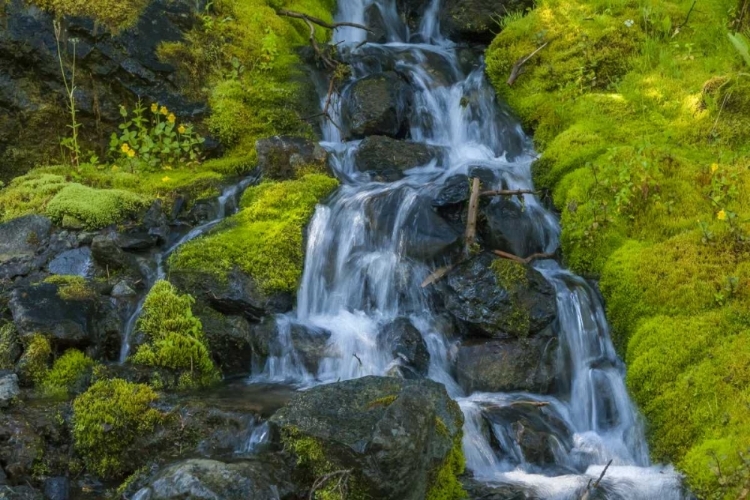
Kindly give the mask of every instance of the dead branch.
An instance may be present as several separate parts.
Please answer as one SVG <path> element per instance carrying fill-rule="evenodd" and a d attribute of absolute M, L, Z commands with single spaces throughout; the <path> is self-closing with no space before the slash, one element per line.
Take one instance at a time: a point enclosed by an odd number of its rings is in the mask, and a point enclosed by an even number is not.
<path fill-rule="evenodd" d="M 530 59 L 549 44 L 551 42 L 546 42 L 539 47 L 530 54 L 521 58 L 515 63 L 513 67 L 510 75 L 507 81 L 508 86 L 512 86 L 520 75 L 525 71 L 523 67 Z"/>
<path fill-rule="evenodd" d="M 465 236 L 465 256 L 469 256 L 471 247 L 474 243 L 476 238 L 476 226 L 480 192 L 480 178 L 473 178 L 468 210 L 466 231 Z"/>
<path fill-rule="evenodd" d="M 550 402 L 525 401 L 516 401 L 510 404 L 510 406 L 519 406 L 523 405 L 526 406 L 526 405 L 535 407 L 540 408 L 544 407 L 549 406 Z"/>
<path fill-rule="evenodd" d="M 676 27 L 674 31 L 672 36 L 673 38 L 679 34 L 682 28 L 684 28 L 688 23 L 691 15 L 696 5 L 697 1 L 698 0 L 693 0 L 693 1 L 689 10 L 683 23 Z"/>
<path fill-rule="evenodd" d="M 435 283 L 441 279 L 456 266 L 452 265 L 449 266 L 441 267 L 435 271 L 422 282 L 421 288 L 425 288 Z"/>
<path fill-rule="evenodd" d="M 494 250 L 493 253 L 503 258 L 511 260 L 523 264 L 529 264 L 535 260 L 546 259 L 550 259 L 555 257 L 555 253 L 536 253 L 524 258 L 505 252 L 498 250 Z"/>
<path fill-rule="evenodd" d="M 495 191 L 486 191 L 479 194 L 483 197 L 506 196 L 518 196 L 527 194 L 536 195 L 540 192 L 533 190 L 497 190 Z"/>
<path fill-rule="evenodd" d="M 357 23 L 345 22 L 329 23 L 319 18 L 295 11 L 285 10 L 287 9 L 281 9 L 276 11 L 277 15 L 299 19 L 306 21 L 308 24 L 312 23 L 327 29 L 335 30 L 341 27 L 352 27 L 364 30 L 371 33 L 374 32 L 366 26 Z"/>
<path fill-rule="evenodd" d="M 350 470 L 339 470 L 324 475 L 316 479 L 310 491 L 308 499 L 310 500 L 314 500 L 316 492 L 335 479 L 338 479 L 336 484 L 332 488 L 333 491 L 337 490 L 340 494 L 341 498 L 346 498 L 346 492 L 348 488 L 347 484 L 350 476 L 353 470 L 349 469 Z"/>
<path fill-rule="evenodd" d="M 592 484 L 592 481 L 590 480 L 582 496 L 581 495 L 581 500 L 588 500 L 590 496 L 590 493 L 598 488 L 613 460 L 610 460 L 606 465 L 603 470 L 598 479 Z"/>

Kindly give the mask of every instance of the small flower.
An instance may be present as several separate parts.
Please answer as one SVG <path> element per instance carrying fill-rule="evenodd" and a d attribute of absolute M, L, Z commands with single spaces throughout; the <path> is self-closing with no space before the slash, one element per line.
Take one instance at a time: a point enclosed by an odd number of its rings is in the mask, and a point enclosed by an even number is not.
<path fill-rule="evenodd" d="M 129 150 L 130 152 L 130 147 L 128 143 L 124 143 L 121 147 L 121 151 L 124 153 L 128 153 Z"/>
<path fill-rule="evenodd" d="M 158 105 L 156 103 L 152 103 L 151 107 L 150 108 L 152 113 L 157 113 L 159 109 Z"/>
<path fill-rule="evenodd" d="M 627 28 L 631 28 L 633 27 L 635 23 L 634 20 L 630 19 L 629 19 L 624 22 L 624 23 Z"/>
<path fill-rule="evenodd" d="M 170 177 L 166 176 L 161 179 L 163 183 L 165 183 L 171 180 Z"/>
<path fill-rule="evenodd" d="M 727 219 L 727 215 L 724 209 L 721 209 L 717 214 L 717 219 L 723 221 Z"/>
<path fill-rule="evenodd" d="M 167 171 L 171 171 L 172 169 L 173 168 L 169 165 L 165 165 L 164 167 L 163 165 L 163 170 Z"/>
<path fill-rule="evenodd" d="M 710 168 L 712 174 L 716 173 L 718 171 L 719 167 L 720 166 L 716 163 L 713 163 Z"/>
<path fill-rule="evenodd" d="M 172 113 L 170 113 L 167 119 L 170 123 L 175 123 L 176 118 L 174 114 Z"/>
<path fill-rule="evenodd" d="M 184 125 L 180 125 L 178 128 L 178 132 L 181 134 L 185 134 L 186 130 L 185 126 Z"/>
<path fill-rule="evenodd" d="M 129 158 L 131 158 L 135 157 L 136 153 L 134 150 L 131 149 L 126 152 L 128 153 L 126 153 Z"/>
<path fill-rule="evenodd" d="M 162 115 L 166 116 L 169 112 L 167 107 L 162 105 L 159 111 Z"/>

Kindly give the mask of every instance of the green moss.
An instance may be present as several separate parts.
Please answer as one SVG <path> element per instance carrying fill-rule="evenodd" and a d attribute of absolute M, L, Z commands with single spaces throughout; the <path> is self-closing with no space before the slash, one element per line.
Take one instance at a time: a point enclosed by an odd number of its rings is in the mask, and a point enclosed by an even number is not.
<path fill-rule="evenodd" d="M 43 171 L 36 171 L 12 180 L 8 186 L 0 190 L 0 221 L 4 222 L 21 216 L 36 213 L 43 213 L 50 200 L 68 184 L 63 176 L 47 173 Z"/>
<path fill-rule="evenodd" d="M 367 409 L 381 408 L 390 406 L 394 402 L 398 399 L 398 395 L 392 395 L 386 396 L 372 401 L 367 404 Z"/>
<path fill-rule="evenodd" d="M 519 299 L 518 294 L 524 289 L 528 282 L 527 269 L 525 265 L 507 259 L 497 258 L 491 263 L 491 270 L 495 273 L 497 284 L 503 289 L 507 290 L 513 304 L 512 313 L 508 316 L 502 318 L 496 326 L 499 331 L 503 331 L 521 337 L 528 335 L 531 320 L 529 311 L 525 305 Z"/>
<path fill-rule="evenodd" d="M 65 275 L 53 275 L 46 278 L 44 282 L 58 285 L 58 289 L 57 293 L 60 298 L 64 300 L 77 301 L 82 301 L 95 299 L 98 295 L 96 291 L 92 288 L 87 280 L 81 276 Z"/>
<path fill-rule="evenodd" d="M 40 334 L 35 334 L 24 340 L 24 352 L 18 362 L 17 366 L 19 374 L 24 381 L 36 384 L 41 384 L 46 377 L 49 369 L 49 363 L 52 352 L 49 340 L 44 336 Z"/>
<path fill-rule="evenodd" d="M 235 266 L 254 278 L 262 291 L 269 293 L 281 291 L 295 292 L 302 273 L 303 251 L 302 231 L 314 212 L 316 204 L 337 186 L 336 180 L 321 174 L 309 174 L 299 179 L 277 183 L 266 182 L 248 189 L 243 196 L 241 203 L 242 210 L 222 227 L 220 231 L 187 244 L 170 258 L 170 270 L 175 271 L 201 272 L 210 274 L 219 280 L 225 280 L 227 275 Z"/>
<path fill-rule="evenodd" d="M 76 349 L 69 349 L 59 358 L 54 363 L 51 370 L 47 372 L 41 384 L 41 389 L 45 394 L 56 396 L 66 395 L 73 391 L 78 390 L 84 385 L 91 374 L 95 361 Z"/>
<path fill-rule="evenodd" d="M 133 384 L 120 379 L 98 381 L 73 401 L 73 427 L 72 431 L 75 449 L 83 458 L 89 471 L 104 477 L 116 477 L 131 471 L 138 467 L 138 462 L 128 455 L 128 449 L 139 435 L 150 432 L 165 417 L 150 405 L 159 397 L 150 387 L 142 384 Z"/>
<path fill-rule="evenodd" d="M 137 212 L 147 206 L 149 201 L 145 198 L 131 192 L 120 190 L 97 189 L 74 183 L 63 188 L 49 203 L 46 210 L 47 215 L 57 223 L 61 223 L 65 217 L 71 217 L 79 221 L 88 229 L 95 229 L 118 223 L 137 214 Z"/>
<path fill-rule="evenodd" d="M 21 351 L 18 338 L 13 323 L 6 323 L 0 327 L 0 370 L 12 370 Z"/>
<path fill-rule="evenodd" d="M 90 17 L 114 30 L 125 28 L 135 23 L 143 9 L 148 5 L 148 0 L 99 0 L 95 1 L 77 0 L 31 0 L 36 4 L 61 16 L 71 16 Z"/>
<path fill-rule="evenodd" d="M 496 259 L 491 263 L 491 268 L 495 274 L 498 285 L 507 290 L 512 290 L 523 287 L 528 283 L 526 266 L 520 263 L 507 259 Z"/>
<path fill-rule="evenodd" d="M 174 287 L 167 281 L 159 281 L 153 286 L 144 303 L 143 310 L 137 324 L 137 329 L 144 334 L 147 342 L 137 348 L 130 361 L 137 364 L 166 368 L 175 372 L 178 376 L 177 386 L 183 388 L 206 386 L 214 383 L 219 380 L 220 374 L 214 365 L 205 341 L 201 321 L 192 313 L 193 298 L 188 295 L 179 295 Z"/>
<path fill-rule="evenodd" d="M 443 463 L 434 474 L 433 478 L 429 481 L 430 487 L 426 496 L 426 500 L 457 500 L 467 498 L 468 496 L 461 483 L 459 477 L 465 472 L 465 458 L 462 449 L 462 434 L 460 431 L 454 439 L 452 447 L 448 455 Z M 439 422 L 444 428 L 447 436 L 447 429 L 440 419 L 436 419 L 437 431 L 441 433 Z"/>

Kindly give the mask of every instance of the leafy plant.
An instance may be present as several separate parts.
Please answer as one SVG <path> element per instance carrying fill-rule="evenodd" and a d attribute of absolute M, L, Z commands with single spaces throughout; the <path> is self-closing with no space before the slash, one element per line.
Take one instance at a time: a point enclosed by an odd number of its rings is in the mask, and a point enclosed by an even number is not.
<path fill-rule="evenodd" d="M 746 64 L 750 67 L 750 40 L 742 34 L 738 33 L 733 34 L 729 33 L 728 36 L 731 42 L 736 49 L 742 57 Z"/>
<path fill-rule="evenodd" d="M 148 110 L 139 101 L 131 113 L 124 105 L 119 108 L 124 121 L 119 127 L 121 131 L 120 136 L 113 132 L 110 142 L 110 151 L 130 168 L 131 173 L 140 170 L 153 171 L 158 169 L 171 170 L 175 165 L 195 163 L 199 161 L 201 145 L 206 140 L 195 132 L 191 124 L 178 124 L 176 116 L 166 107 L 153 103 Z"/>
<path fill-rule="evenodd" d="M 63 81 L 66 91 L 67 105 L 71 120 L 71 124 L 67 126 L 71 129 L 71 136 L 62 138 L 60 142 L 61 148 L 68 151 L 71 164 L 77 168 L 75 169 L 80 169 L 80 162 L 81 150 L 78 141 L 78 129 L 82 126 L 77 120 L 77 112 L 75 99 L 76 55 L 76 49 L 77 39 L 73 38 L 71 42 L 73 46 L 73 57 L 71 69 L 71 78 L 68 80 L 63 61 L 61 44 L 62 32 L 60 22 L 55 19 L 53 26 L 56 40 L 57 54 Z"/>

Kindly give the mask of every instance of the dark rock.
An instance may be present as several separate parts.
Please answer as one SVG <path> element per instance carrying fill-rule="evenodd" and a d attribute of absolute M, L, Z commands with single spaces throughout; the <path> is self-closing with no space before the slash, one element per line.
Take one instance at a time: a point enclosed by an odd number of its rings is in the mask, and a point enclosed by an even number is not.
<path fill-rule="evenodd" d="M 0 487 L 7 485 L 8 481 L 2 466 L 0 466 Z"/>
<path fill-rule="evenodd" d="M 441 208 L 456 205 L 463 205 L 469 200 L 471 187 L 468 176 L 462 174 L 448 178 L 432 202 L 432 207 Z"/>
<path fill-rule="evenodd" d="M 18 376 L 14 373 L 0 371 L 0 408 L 8 408 L 20 394 L 20 389 L 18 383 Z"/>
<path fill-rule="evenodd" d="M 37 458 L 37 453 L 43 446 L 43 441 L 27 419 L 15 413 L 5 412 L 0 411 L 0 463 L 4 464 L 5 472 L 12 484 L 19 482 L 31 475 L 33 465 Z"/>
<path fill-rule="evenodd" d="M 52 223 L 48 218 L 36 215 L 30 215 L 15 219 L 0 225 L 0 264 L 4 263 L 14 258 L 34 256 L 39 249 L 48 241 L 52 227 Z"/>
<path fill-rule="evenodd" d="M 462 483 L 467 494 L 468 500 L 544 500 L 538 497 L 532 495 L 528 492 L 524 490 L 523 486 L 517 485 L 498 485 L 480 481 L 467 477 L 463 477 Z"/>
<path fill-rule="evenodd" d="M 233 500 L 290 500 L 297 497 L 297 491 L 291 480 L 290 466 L 281 457 L 265 457 L 265 460 L 252 460 L 227 463 L 212 460 L 198 459 L 185 460 L 171 465 L 157 474 L 148 485 L 136 494 L 139 499 L 158 500 L 212 499 Z"/>
<path fill-rule="evenodd" d="M 553 387 L 557 372 L 556 365 L 556 341 L 555 337 L 537 336 L 531 339 L 517 339 L 465 342 L 459 347 L 455 367 L 458 383 L 467 393 L 478 392 L 503 392 L 524 391 L 536 393 L 548 393 Z"/>
<path fill-rule="evenodd" d="M 45 480 L 44 483 L 44 494 L 47 500 L 68 500 L 70 497 L 70 482 L 68 478 L 64 477 L 53 477 Z"/>
<path fill-rule="evenodd" d="M 218 199 L 219 198 L 212 198 L 197 200 L 192 206 L 184 218 L 188 223 L 195 226 L 215 220 L 221 215 L 221 204 Z"/>
<path fill-rule="evenodd" d="M 405 138 L 408 134 L 408 124 L 407 120 L 412 100 L 412 89 L 396 72 L 385 72 L 368 76 L 353 83 L 345 92 L 343 99 L 345 104 L 343 114 L 349 131 L 348 138 L 353 139 L 362 138 L 372 135 L 382 135 L 397 138 Z"/>
<path fill-rule="evenodd" d="M 128 251 L 139 251 L 146 250 L 156 245 L 158 238 L 147 232 L 134 231 L 134 232 L 121 233 L 116 235 L 116 244 L 122 249 Z"/>
<path fill-rule="evenodd" d="M 454 446 L 461 446 L 459 438 L 463 423 L 463 416 L 457 404 L 449 398 L 443 386 L 428 380 L 409 381 L 393 378 L 365 377 L 359 379 L 316 387 L 296 395 L 290 403 L 271 418 L 271 424 L 280 429 L 280 434 L 292 450 L 297 439 L 311 439 L 321 447 L 322 457 L 302 456 L 303 462 L 313 466 L 322 459 L 331 470 L 352 469 L 357 487 L 365 497 L 387 500 L 423 500 L 435 480 L 434 473 L 442 467 Z M 297 448 L 298 452 L 303 453 L 305 448 Z"/>
<path fill-rule="evenodd" d="M 6 486 L 0 486 L 0 500 L 45 500 L 45 498 L 40 491 L 30 486 L 24 485 L 12 487 Z"/>
<path fill-rule="evenodd" d="M 426 165 L 431 161 L 439 158 L 441 153 L 438 148 L 421 143 L 397 140 L 383 136 L 369 136 L 362 141 L 355 155 L 355 160 L 358 170 L 365 172 L 371 172 L 377 180 L 392 181 L 403 177 L 403 171 L 412 168 Z"/>
<path fill-rule="evenodd" d="M 115 284 L 110 293 L 113 298 L 123 298 L 127 299 L 136 297 L 137 293 L 131 288 L 127 282 L 123 280 Z"/>
<path fill-rule="evenodd" d="M 528 213 L 530 207 L 523 207 L 515 201 L 505 197 L 498 197 L 480 208 L 481 215 L 478 230 L 480 236 L 486 247 L 503 251 L 524 257 L 537 253 L 544 253 L 546 243 L 552 239 L 544 225 L 538 223 L 543 214 Z"/>
<path fill-rule="evenodd" d="M 117 236 L 113 234 L 103 234 L 95 237 L 92 242 L 91 249 L 92 255 L 97 264 L 103 267 L 113 270 L 119 270 L 128 268 L 133 266 L 133 259 L 121 249 L 118 243 Z"/>
<path fill-rule="evenodd" d="M 522 338 L 532 336 L 542 331 L 554 321 L 557 313 L 556 294 L 554 289 L 539 272 L 529 266 L 524 266 L 511 261 L 497 258 L 486 252 L 459 265 L 450 271 L 438 286 L 440 290 L 447 310 L 470 328 L 473 333 L 480 336 L 499 339 L 514 337 Z"/>
<path fill-rule="evenodd" d="M 170 281 L 183 291 L 208 304 L 217 311 L 227 315 L 241 315 L 250 321 L 256 322 L 268 314 L 278 314 L 290 311 L 294 305 L 294 299 L 291 293 L 279 293 L 268 295 L 262 292 L 252 277 L 245 274 L 236 268 L 226 276 L 226 282 L 218 282 L 212 274 L 198 271 L 172 270 L 170 274 Z"/>
<path fill-rule="evenodd" d="M 72 250 L 68 250 L 56 256 L 48 265 L 48 269 L 51 274 L 62 275 L 73 275 L 87 277 L 91 277 L 94 271 L 91 248 L 87 247 L 81 247 Z"/>
<path fill-rule="evenodd" d="M 250 325 L 244 317 L 238 316 L 225 316 L 207 308 L 197 314 L 203 326 L 203 330 L 213 359 L 225 377 L 241 376 L 250 374 L 252 365 L 252 334 Z"/>
<path fill-rule="evenodd" d="M 158 244 L 162 244 L 166 243 L 169 237 L 169 229 L 168 220 L 163 208 L 161 200 L 157 200 L 154 201 L 145 214 L 142 221 L 142 227 L 147 231 L 149 235 L 155 238 Z"/>
<path fill-rule="evenodd" d="M 275 318 L 266 318 L 264 321 L 254 326 L 252 342 L 253 350 L 253 363 L 260 368 L 264 365 L 268 357 L 281 357 L 288 353 L 284 351 L 290 347 L 282 344 L 281 337 L 289 339 L 299 361 L 309 373 L 317 374 L 320 362 L 327 355 L 328 341 L 331 335 L 329 331 L 309 325 L 305 325 L 297 323 L 292 323 L 287 320 L 280 321 Z"/>
<path fill-rule="evenodd" d="M 408 318 L 398 318 L 382 328 L 378 336 L 378 342 L 380 349 L 389 351 L 402 365 L 420 376 L 426 376 L 429 368 L 430 358 L 429 352 L 426 344 L 420 332 L 413 325 Z"/>
<path fill-rule="evenodd" d="M 533 1 L 529 0 L 446 0 L 442 8 L 440 21 L 443 33 L 449 38 L 455 41 L 462 41 L 489 44 L 500 30 L 498 20 L 503 16 L 516 11 L 521 11 L 533 6 Z"/>
<path fill-rule="evenodd" d="M 299 168 L 312 166 L 322 169 L 327 169 L 328 153 L 318 144 L 305 138 L 289 136 L 275 136 L 269 138 L 261 139 L 256 142 L 256 148 L 258 155 L 258 166 L 265 179 L 285 180 L 295 178 Z"/>

